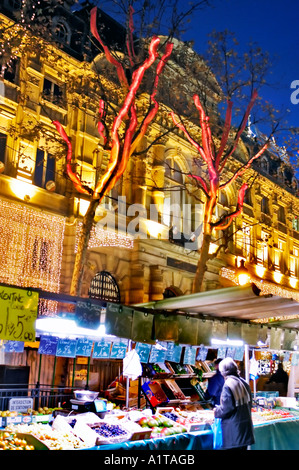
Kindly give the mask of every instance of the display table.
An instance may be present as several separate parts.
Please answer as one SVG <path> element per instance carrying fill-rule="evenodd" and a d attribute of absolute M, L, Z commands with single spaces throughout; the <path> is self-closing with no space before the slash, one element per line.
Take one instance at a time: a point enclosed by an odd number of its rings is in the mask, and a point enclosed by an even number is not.
<path fill-rule="evenodd" d="M 205 431 L 191 432 L 162 438 L 143 440 L 133 442 L 131 441 L 113 445 L 103 445 L 90 448 L 87 450 L 104 450 L 106 451 L 127 450 L 133 451 L 138 450 L 155 451 L 168 450 L 166 451 L 175 450 L 193 451 L 204 450 L 213 450 L 213 433 L 210 429 Z M 275 420 L 260 424 L 254 424 L 255 444 L 251 446 L 251 450 L 299 450 L 299 419 Z"/>
<path fill-rule="evenodd" d="M 132 451 L 139 450 L 153 451 L 168 450 L 182 450 L 186 451 L 205 450 L 209 450 L 213 449 L 213 434 L 211 430 L 206 430 L 208 431 L 192 432 L 169 436 L 162 438 L 125 442 L 120 444 L 96 446 L 88 449 L 89 450 L 128 450 Z"/>
<path fill-rule="evenodd" d="M 252 450 L 299 450 L 299 419 L 288 419 L 284 420 L 276 420 L 268 423 L 258 424 L 254 425 L 255 443 L 252 447 L 251 445 Z"/>

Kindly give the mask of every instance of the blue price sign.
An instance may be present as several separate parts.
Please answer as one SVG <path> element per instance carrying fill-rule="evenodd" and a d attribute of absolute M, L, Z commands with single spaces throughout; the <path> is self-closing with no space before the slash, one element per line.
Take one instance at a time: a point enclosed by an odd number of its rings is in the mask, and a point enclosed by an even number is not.
<path fill-rule="evenodd" d="M 40 341 L 38 352 L 39 354 L 52 355 L 56 355 L 57 346 L 58 342 L 58 337 L 46 336 L 41 336 Z"/>
<path fill-rule="evenodd" d="M 69 357 L 74 358 L 76 355 L 76 350 L 77 340 L 65 338 L 65 339 L 60 338 L 58 342 L 56 353 L 56 356 L 65 357 Z"/>
<path fill-rule="evenodd" d="M 77 341 L 76 350 L 76 354 L 77 356 L 81 356 L 90 357 L 92 352 L 93 341 L 83 338 L 79 338 Z"/>

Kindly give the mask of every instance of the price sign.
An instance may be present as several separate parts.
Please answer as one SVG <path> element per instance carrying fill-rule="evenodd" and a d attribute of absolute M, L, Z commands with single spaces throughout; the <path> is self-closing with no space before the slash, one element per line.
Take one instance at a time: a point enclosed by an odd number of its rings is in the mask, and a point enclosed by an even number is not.
<path fill-rule="evenodd" d="M 170 361 L 171 362 L 180 363 L 181 354 L 182 350 L 182 346 L 180 345 L 176 345 L 173 343 L 168 343 L 167 345 L 167 349 L 166 360 Z"/>
<path fill-rule="evenodd" d="M 38 293 L 27 290 L 13 288 L 4 286 L 0 286 L 0 310 L 1 314 L 0 321 L 0 338 L 15 341 L 35 341 L 35 322 L 37 317 L 38 303 Z"/>
<path fill-rule="evenodd" d="M 109 358 L 110 355 L 111 341 L 107 341 L 104 339 L 101 340 L 94 343 L 93 358 Z"/>
<path fill-rule="evenodd" d="M 58 337 L 46 336 L 41 336 L 40 341 L 38 352 L 39 354 L 52 355 L 56 355 L 56 353 L 58 342 Z"/>
<path fill-rule="evenodd" d="M 60 338 L 57 345 L 56 356 L 63 357 L 69 357 L 74 358 L 76 354 L 76 350 L 77 340 L 73 339 L 63 338 L 65 339 Z"/>
<path fill-rule="evenodd" d="M 6 341 L 4 345 L 4 349 L 5 353 L 11 353 L 15 352 L 22 353 L 24 350 L 24 342 L 18 341 Z"/>
<path fill-rule="evenodd" d="M 111 351 L 110 358 L 117 359 L 122 359 L 125 357 L 127 348 L 128 346 L 128 341 L 124 340 L 117 342 L 113 342 Z"/>
<path fill-rule="evenodd" d="M 184 358 L 183 362 L 184 364 L 188 364 L 195 365 L 196 357 L 197 346 L 186 346 L 185 349 L 184 354 Z"/>
<path fill-rule="evenodd" d="M 164 362 L 166 358 L 167 348 L 167 344 L 165 343 L 160 343 L 156 345 L 154 345 L 152 346 L 149 360 L 150 363 L 157 363 Z"/>
<path fill-rule="evenodd" d="M 76 355 L 79 356 L 90 357 L 91 355 L 93 343 L 93 342 L 94 341 L 83 338 L 79 338 L 77 341 L 76 351 Z"/>
<path fill-rule="evenodd" d="M 87 328 L 95 329 L 99 327 L 100 325 L 101 307 L 89 300 L 85 301 L 78 301 L 76 304 L 76 308 L 75 312 L 76 318 L 76 322 L 79 326 Z"/>

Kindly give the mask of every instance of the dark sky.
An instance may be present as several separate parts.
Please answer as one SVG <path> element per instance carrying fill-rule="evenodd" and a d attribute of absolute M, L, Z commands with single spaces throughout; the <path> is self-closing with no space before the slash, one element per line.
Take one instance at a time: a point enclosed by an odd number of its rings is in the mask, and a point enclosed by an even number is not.
<path fill-rule="evenodd" d="M 298 80 L 297 88 L 299 89 L 299 0 L 211 0 L 214 6 L 213 8 L 209 7 L 194 14 L 184 39 L 191 39 L 195 40 L 194 49 L 200 53 L 206 48 L 207 35 L 214 29 L 218 31 L 228 30 L 234 33 L 239 42 L 240 47 L 245 47 L 250 41 L 254 41 L 263 49 L 269 52 L 273 60 L 272 74 L 270 79 L 276 86 L 263 91 L 268 99 L 278 106 L 288 109 L 289 120 L 292 125 L 299 127 L 299 91 L 296 96 L 296 89 L 291 89 L 291 84 L 294 80 Z M 291 99 L 291 93 L 298 101 L 298 104 L 292 104 Z"/>

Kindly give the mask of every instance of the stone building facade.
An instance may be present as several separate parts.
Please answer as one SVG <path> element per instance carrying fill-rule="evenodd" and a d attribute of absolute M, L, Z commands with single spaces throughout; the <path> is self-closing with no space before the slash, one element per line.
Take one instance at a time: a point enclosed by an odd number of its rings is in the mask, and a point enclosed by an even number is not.
<path fill-rule="evenodd" d="M 59 119 L 72 141 L 76 170 L 88 184 L 93 185 L 98 173 L 106 166 L 109 156 L 100 144 L 96 125 L 98 97 L 92 86 L 93 66 L 96 60 L 86 62 L 83 49 L 88 33 L 84 13 L 72 14 L 67 1 L 58 8 L 52 25 L 57 43 L 37 52 L 21 46 L 2 68 L 0 111 L 0 253 L 0 282 L 13 285 L 37 287 L 52 292 L 69 293 L 78 234 L 87 201 L 74 191 L 65 174 L 65 149 L 57 137 L 52 122 Z M 134 155 L 120 181 L 97 209 L 94 230 L 90 239 L 87 258 L 85 263 L 82 296 L 88 296 L 91 286 L 98 280 L 108 298 L 128 305 L 191 293 L 200 245 L 200 232 L 191 244 L 192 236 L 201 224 L 204 200 L 186 190 L 186 180 L 193 167 L 194 150 L 179 131 L 172 131 L 154 145 L 155 137 L 166 125 L 161 117 L 151 128 L 142 144 L 148 151 Z M 227 248 L 209 264 L 205 279 L 204 289 L 213 289 L 234 283 L 233 272 L 243 258 L 252 275 L 269 283 L 275 290 L 278 286 L 297 290 L 299 275 L 299 206 L 297 194 L 297 183 L 292 170 L 274 145 L 243 177 L 251 182 L 242 213 L 231 228 Z M 248 133 L 240 144 L 235 159 L 225 171 L 233 172 L 236 164 L 246 160 L 257 140 Z M 17 19 L 22 3 L 5 0 L 1 9 L 1 24 L 11 26 Z M 237 190 L 219 195 L 218 207 L 219 215 L 236 205 Z M 179 213 L 170 209 L 180 207 Z M 103 215 L 107 225 L 103 227 Z"/>

